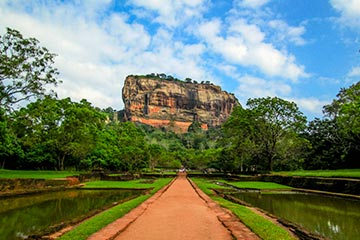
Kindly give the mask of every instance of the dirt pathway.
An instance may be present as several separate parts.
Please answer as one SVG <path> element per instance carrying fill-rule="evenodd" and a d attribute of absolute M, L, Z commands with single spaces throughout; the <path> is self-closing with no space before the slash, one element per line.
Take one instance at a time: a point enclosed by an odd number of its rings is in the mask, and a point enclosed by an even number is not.
<path fill-rule="evenodd" d="M 109 225 L 89 238 L 99 240 L 104 239 L 129 240 L 162 240 L 193 239 L 197 240 L 208 239 L 221 240 L 242 239 L 246 239 L 250 240 L 259 238 L 238 221 L 231 213 L 221 208 L 206 195 L 194 186 L 183 175 L 177 177 L 175 181 L 166 189 L 161 190 L 143 204 L 115 222 Z"/>

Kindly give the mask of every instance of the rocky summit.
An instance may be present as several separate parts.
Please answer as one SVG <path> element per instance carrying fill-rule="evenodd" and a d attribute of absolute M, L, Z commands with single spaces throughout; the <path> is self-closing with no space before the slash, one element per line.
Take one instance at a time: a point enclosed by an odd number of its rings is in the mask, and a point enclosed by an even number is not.
<path fill-rule="evenodd" d="M 187 132 L 190 125 L 194 122 L 199 122 L 202 129 L 218 126 L 225 122 L 230 115 L 234 107 L 240 105 L 238 101 L 234 95 L 221 90 L 221 88 L 208 82 L 197 83 L 188 79 L 183 81 L 164 75 L 153 75 L 135 76 L 131 75 L 126 78 L 122 91 L 122 95 L 125 107 L 124 114 L 125 120 L 130 121 L 143 123 L 154 127 L 167 129 L 179 133 Z"/>

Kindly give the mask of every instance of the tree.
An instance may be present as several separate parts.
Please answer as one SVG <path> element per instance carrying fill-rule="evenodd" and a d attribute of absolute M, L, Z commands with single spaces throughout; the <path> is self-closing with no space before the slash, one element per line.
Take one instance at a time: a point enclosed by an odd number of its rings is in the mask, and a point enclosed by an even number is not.
<path fill-rule="evenodd" d="M 47 95 L 46 85 L 57 85 L 58 83 L 56 77 L 58 73 L 57 69 L 53 66 L 55 54 L 50 53 L 46 48 L 39 46 L 39 41 L 34 38 L 25 38 L 16 30 L 7 28 L 7 32 L 2 36 L 0 36 L 0 108 L 11 109 L 13 105 L 23 100 L 28 100 L 33 98 L 40 97 Z M 52 90 L 49 94 L 55 94 Z"/>
<path fill-rule="evenodd" d="M 82 100 L 80 103 L 72 102 L 70 98 L 59 100 L 49 97 L 31 103 L 25 108 L 20 109 L 16 114 L 15 120 L 13 124 L 13 128 L 19 139 L 26 154 L 26 165 L 30 168 L 38 166 L 46 166 L 55 168 L 60 170 L 64 170 L 66 166 L 77 165 L 94 149 L 96 144 L 98 133 L 105 121 L 105 115 L 93 108 L 87 100 Z M 71 163 L 65 161 L 70 159 L 74 161 Z"/>
<path fill-rule="evenodd" d="M 273 171 L 274 160 L 279 157 L 278 146 L 281 140 L 290 133 L 294 133 L 298 134 L 305 130 L 306 124 L 306 118 L 299 110 L 296 104 L 276 97 L 272 98 L 268 97 L 264 98 L 248 99 L 247 105 L 250 110 L 254 111 L 256 118 L 253 123 L 256 123 L 256 134 L 260 141 L 263 156 L 267 162 L 267 170 Z"/>
<path fill-rule="evenodd" d="M 333 143 L 341 148 L 341 158 L 344 165 L 341 167 L 360 167 L 360 163 L 357 159 L 360 152 L 360 82 L 358 82 L 347 88 L 342 88 L 337 95 L 337 99 L 334 99 L 332 103 L 328 105 L 324 106 L 323 111 L 325 115 L 325 118 L 335 122 L 334 123 L 337 127 L 337 131 L 333 133 L 337 140 L 337 141 Z"/>
<path fill-rule="evenodd" d="M 188 132 L 194 132 L 192 133 L 199 132 L 202 130 L 201 125 L 202 124 L 198 121 L 194 120 L 188 128 Z"/>
<path fill-rule="evenodd" d="M 149 160 L 149 153 L 147 150 L 147 145 L 145 141 L 145 135 L 141 129 L 137 127 L 133 122 L 127 122 L 121 123 L 119 122 L 116 126 L 116 132 L 118 140 L 118 144 L 119 154 L 118 158 L 120 159 L 121 165 L 122 170 L 133 172 L 145 167 Z"/>
<path fill-rule="evenodd" d="M 236 165 L 239 171 L 242 172 L 250 169 L 252 165 L 257 165 L 257 161 L 259 154 L 259 146 L 257 137 L 254 112 L 248 109 L 244 109 L 241 107 L 236 107 L 229 118 L 223 126 L 224 138 L 220 139 L 220 143 L 227 149 L 223 151 L 227 153 L 227 158 L 232 160 L 232 166 Z"/>
<path fill-rule="evenodd" d="M 8 116 L 6 115 L 4 110 L 0 108 L 0 168 L 5 168 L 7 160 L 11 160 L 15 158 L 17 156 L 22 156 L 23 154 L 22 150 L 14 133 L 13 130 L 10 126 L 10 121 Z M 12 164 L 12 162 L 10 162 L 10 167 Z"/>
<path fill-rule="evenodd" d="M 157 165 L 160 158 L 164 150 L 162 147 L 156 144 L 150 144 L 148 148 L 149 155 L 149 168 L 153 171 Z"/>
<path fill-rule="evenodd" d="M 340 168 L 344 165 L 343 158 L 343 144 L 340 144 L 343 140 L 340 133 L 338 124 L 332 119 L 322 119 L 316 118 L 308 124 L 307 131 L 305 136 L 311 144 L 311 148 L 305 161 L 304 166 L 305 169 L 335 169 Z"/>
<path fill-rule="evenodd" d="M 261 169 L 265 170 L 272 171 L 274 166 L 281 168 L 282 163 L 286 159 L 293 159 L 292 164 L 297 165 L 293 162 L 301 159 L 302 149 L 306 145 L 306 141 L 299 135 L 306 128 L 306 119 L 295 104 L 276 97 L 272 98 L 263 98 L 249 99 L 247 103 L 248 109 L 235 108 L 230 117 L 223 127 L 225 137 L 221 140 L 224 147 L 224 153 L 227 153 L 226 158 L 227 161 L 232 160 L 232 166 L 237 168 L 241 171 L 251 168 L 255 165 Z"/>

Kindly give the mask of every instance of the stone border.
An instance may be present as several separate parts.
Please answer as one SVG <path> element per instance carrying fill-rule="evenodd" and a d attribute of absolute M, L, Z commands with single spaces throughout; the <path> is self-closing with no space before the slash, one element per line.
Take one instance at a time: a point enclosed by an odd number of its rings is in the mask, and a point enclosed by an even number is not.
<path fill-rule="evenodd" d="M 159 198 L 160 198 L 162 194 L 166 192 L 167 190 L 172 184 L 176 179 L 175 177 L 171 182 L 161 189 L 148 199 L 135 208 L 133 209 L 122 217 L 104 227 L 104 228 L 91 235 L 88 239 L 89 240 L 96 240 L 101 239 L 106 240 L 110 240 L 114 239 L 124 231 L 137 219 L 147 210 L 147 208 Z"/>
<path fill-rule="evenodd" d="M 187 178 L 191 185 L 194 189 L 201 199 L 203 199 L 208 206 L 212 211 L 216 213 L 218 219 L 230 232 L 233 238 L 238 240 L 242 239 L 253 240 L 260 240 L 261 238 L 249 229 L 246 225 L 242 223 L 240 219 L 227 209 L 223 208 L 202 191 L 198 188 L 198 187 L 191 179 Z"/>

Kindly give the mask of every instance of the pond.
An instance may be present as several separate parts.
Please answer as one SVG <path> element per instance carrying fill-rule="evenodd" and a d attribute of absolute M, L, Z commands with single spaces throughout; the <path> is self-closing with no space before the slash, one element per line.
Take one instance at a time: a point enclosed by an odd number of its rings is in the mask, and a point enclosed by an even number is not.
<path fill-rule="evenodd" d="M 80 221 L 88 216 L 92 215 L 106 207 L 134 196 L 140 195 L 144 192 L 140 190 L 94 190 L 78 189 L 32 195 L 15 197 L 0 199 L 0 238 L 9 240 L 16 239 L 22 239 L 26 238 L 30 235 L 41 235 L 50 232 L 52 228 L 66 224 Z"/>
<path fill-rule="evenodd" d="M 262 192 L 257 191 L 249 192 L 243 192 L 235 193 L 233 196 L 254 206 L 264 210 L 286 220 L 301 226 L 305 229 L 311 232 L 316 233 L 333 240 L 352 239 L 359 239 L 360 233 L 359 223 L 360 221 L 360 201 L 324 195 L 289 191 L 279 192 Z"/>

